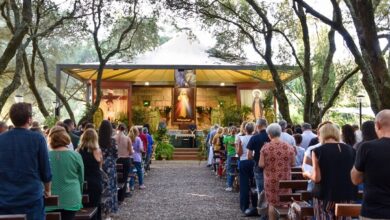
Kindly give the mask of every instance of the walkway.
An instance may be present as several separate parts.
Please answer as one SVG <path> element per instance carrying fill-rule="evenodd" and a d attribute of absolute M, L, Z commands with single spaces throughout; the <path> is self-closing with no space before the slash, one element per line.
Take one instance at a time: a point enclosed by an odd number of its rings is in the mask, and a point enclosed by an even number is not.
<path fill-rule="evenodd" d="M 217 178 L 209 169 L 205 167 L 205 162 L 199 163 L 199 161 L 153 161 L 149 175 L 145 177 L 146 190 L 136 190 L 132 197 L 126 199 L 124 204 L 121 205 L 118 215 L 122 219 L 187 219 L 249 219 L 243 218 L 239 208 L 239 197 L 238 193 L 224 191 L 225 187 L 225 182 Z"/>

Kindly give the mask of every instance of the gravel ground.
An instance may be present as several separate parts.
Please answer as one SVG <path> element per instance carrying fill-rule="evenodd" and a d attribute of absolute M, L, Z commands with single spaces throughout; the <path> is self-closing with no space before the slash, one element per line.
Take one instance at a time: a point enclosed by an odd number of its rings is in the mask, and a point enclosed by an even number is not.
<path fill-rule="evenodd" d="M 136 189 L 132 196 L 126 199 L 119 209 L 119 213 L 113 218 L 116 219 L 176 219 L 249 219 L 243 217 L 239 209 L 239 194 L 234 192 L 225 192 L 225 181 L 218 178 L 207 168 L 205 162 L 199 163 L 199 161 L 152 161 L 151 170 L 145 178 L 146 190 L 140 190 Z"/>

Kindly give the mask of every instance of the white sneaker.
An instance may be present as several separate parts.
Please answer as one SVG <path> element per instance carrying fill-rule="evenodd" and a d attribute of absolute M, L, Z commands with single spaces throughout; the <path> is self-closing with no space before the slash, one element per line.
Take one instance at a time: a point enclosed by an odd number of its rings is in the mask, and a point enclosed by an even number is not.
<path fill-rule="evenodd" d="M 233 190 L 233 188 L 231 187 L 227 187 L 225 190 L 225 191 L 230 192 L 234 191 Z"/>

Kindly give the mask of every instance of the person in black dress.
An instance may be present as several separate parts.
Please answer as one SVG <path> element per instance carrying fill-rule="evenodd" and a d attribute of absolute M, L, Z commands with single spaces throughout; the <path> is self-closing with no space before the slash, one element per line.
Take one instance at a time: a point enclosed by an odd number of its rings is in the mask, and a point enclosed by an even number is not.
<path fill-rule="evenodd" d="M 100 205 L 101 197 L 103 189 L 103 183 L 101 171 L 103 160 L 102 153 L 99 147 L 98 142 L 98 137 L 96 131 L 91 128 L 84 131 L 81 137 L 80 144 L 78 150 L 82 157 L 83 158 L 85 175 L 84 179 L 87 183 L 87 187 L 86 192 L 89 196 L 89 200 L 88 207 L 98 207 L 98 210 L 96 214 L 93 219 L 97 220 L 101 220 L 101 209 Z"/>

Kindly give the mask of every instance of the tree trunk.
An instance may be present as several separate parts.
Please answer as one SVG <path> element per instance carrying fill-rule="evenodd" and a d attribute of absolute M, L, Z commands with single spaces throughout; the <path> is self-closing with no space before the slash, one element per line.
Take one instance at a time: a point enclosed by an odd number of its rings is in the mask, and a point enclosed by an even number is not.
<path fill-rule="evenodd" d="M 0 58 L 0 76 L 2 75 L 4 71 L 7 67 L 9 62 L 11 61 L 22 42 L 29 29 L 29 25 L 31 24 L 32 16 L 31 0 L 23 0 L 22 18 L 23 18 L 21 23 L 19 24 L 15 24 L 15 26 L 16 30 L 11 30 L 12 33 L 13 31 L 13 36 L 9 42 L 8 43 L 6 48 Z M 14 17 L 19 16 L 19 12 L 18 7 L 15 1 L 11 1 L 10 5 L 13 5 L 12 9 L 13 7 Z M 4 3 L 2 4 L 6 4 L 8 3 Z M 12 18 L 8 18 L 6 19 L 10 19 Z M 17 19 L 15 20 L 19 20 L 21 19 Z"/>
<path fill-rule="evenodd" d="M 349 9 L 351 13 L 356 29 L 363 58 L 371 71 L 366 74 L 372 74 L 374 86 L 380 99 L 379 100 L 379 105 L 377 111 L 384 109 L 390 109 L 390 75 L 384 58 L 380 47 L 376 28 L 373 5 L 371 1 L 364 1 L 348 0 L 346 2 Z M 368 93 L 372 92 L 367 90 Z"/>
<path fill-rule="evenodd" d="M 29 62 L 26 54 L 24 51 L 23 56 L 23 62 L 25 69 L 26 76 L 29 86 L 30 89 L 36 100 L 40 111 L 45 118 L 50 116 L 50 114 L 46 108 L 43 101 L 41 96 L 35 83 L 35 77 L 32 75 L 35 75 L 31 73 L 32 71 L 36 72 L 32 68 L 36 68 L 34 67 L 34 63 L 32 63 L 31 67 L 31 71 L 30 70 L 29 65 L 30 67 Z"/>
<path fill-rule="evenodd" d="M 14 76 L 12 81 L 10 85 L 3 89 L 0 96 L 0 114 L 7 100 L 12 94 L 21 84 L 21 79 L 23 68 L 23 62 L 22 55 L 22 51 L 19 49 L 16 55 L 16 61 L 15 59 L 16 64 L 15 65 L 16 67 Z"/>

